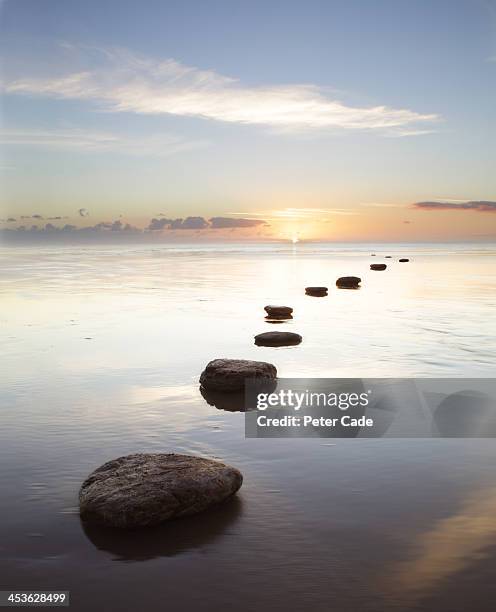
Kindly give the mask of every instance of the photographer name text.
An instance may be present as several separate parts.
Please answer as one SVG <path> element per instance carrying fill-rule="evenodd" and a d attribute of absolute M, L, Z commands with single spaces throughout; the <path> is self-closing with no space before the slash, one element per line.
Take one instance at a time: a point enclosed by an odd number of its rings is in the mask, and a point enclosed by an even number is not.
<path fill-rule="evenodd" d="M 279 427 L 283 428 L 292 427 L 322 427 L 326 428 L 335 427 L 374 427 L 374 419 L 363 416 L 358 418 L 354 418 L 349 415 L 344 415 L 339 418 L 318 417 L 306 416 L 301 417 L 288 415 L 279 418 L 273 417 L 269 417 L 265 415 L 259 415 L 257 418 L 257 425 L 260 427 Z"/>

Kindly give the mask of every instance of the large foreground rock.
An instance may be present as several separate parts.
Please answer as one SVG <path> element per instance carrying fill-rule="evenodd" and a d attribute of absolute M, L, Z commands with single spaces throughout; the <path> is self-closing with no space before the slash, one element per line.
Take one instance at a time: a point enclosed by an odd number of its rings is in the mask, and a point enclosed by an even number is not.
<path fill-rule="evenodd" d="M 275 366 L 266 362 L 246 360 L 228 359 L 217 359 L 209 362 L 200 377 L 200 382 L 201 386 L 208 390 L 231 392 L 244 389 L 246 379 L 255 379 L 262 384 L 276 379 L 277 375 L 277 370 Z"/>
<path fill-rule="evenodd" d="M 302 340 L 302 336 L 293 332 L 284 332 L 274 331 L 272 332 L 267 332 L 259 334 L 255 336 L 255 344 L 259 346 L 267 346 L 271 347 L 284 346 L 290 346 L 300 344 Z"/>
<path fill-rule="evenodd" d="M 371 264 L 370 267 L 371 270 L 381 271 L 386 270 L 387 266 L 386 264 Z"/>
<path fill-rule="evenodd" d="M 353 276 L 347 276 L 345 277 L 341 277 L 336 280 L 336 286 L 339 288 L 349 288 L 354 289 L 358 288 L 361 282 L 361 278 Z"/>
<path fill-rule="evenodd" d="M 264 307 L 268 317 L 273 318 L 285 319 L 292 318 L 293 308 L 285 306 L 268 305 Z"/>
<path fill-rule="evenodd" d="M 82 484 L 79 495 L 80 513 L 83 520 L 121 528 L 134 528 L 156 525 L 173 518 L 195 514 L 230 497 L 241 487 L 243 476 L 237 469 L 217 461 L 180 454 L 144 454 L 140 453 L 126 456 L 110 461 L 95 470 Z"/>

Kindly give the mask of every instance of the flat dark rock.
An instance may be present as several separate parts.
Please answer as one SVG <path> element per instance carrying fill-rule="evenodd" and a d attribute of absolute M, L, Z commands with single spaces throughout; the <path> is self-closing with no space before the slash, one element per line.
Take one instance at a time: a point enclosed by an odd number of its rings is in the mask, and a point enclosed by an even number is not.
<path fill-rule="evenodd" d="M 407 262 L 411 261 L 407 258 L 402 258 L 398 260 L 400 261 L 399 262 L 405 263 L 403 262 Z"/>
<path fill-rule="evenodd" d="M 353 276 L 347 276 L 345 277 L 341 277 L 336 280 L 336 286 L 340 288 L 352 288 L 354 289 L 358 287 L 361 282 L 361 278 Z"/>
<path fill-rule="evenodd" d="M 306 287 L 305 290 L 306 294 L 313 296 L 323 296 L 327 295 L 328 291 L 328 287 L 311 286 L 313 287 Z"/>
<path fill-rule="evenodd" d="M 386 255 L 385 258 L 392 258 L 392 256 L 390 255 Z"/>
<path fill-rule="evenodd" d="M 386 264 L 371 264 L 370 267 L 371 270 L 381 271 L 386 270 L 387 266 Z"/>
<path fill-rule="evenodd" d="M 293 308 L 285 306 L 268 305 L 264 307 L 264 309 L 270 318 L 280 318 L 278 319 L 287 318 L 292 318 Z"/>
<path fill-rule="evenodd" d="M 242 475 L 237 469 L 217 461 L 187 455 L 159 453 L 153 454 L 140 453 L 125 456 L 109 461 L 91 473 L 83 483 L 79 493 L 80 512 L 82 520 L 122 528 L 135 528 L 157 525 L 168 520 L 197 513 L 230 497 L 240 488 L 243 480 Z"/>
<path fill-rule="evenodd" d="M 300 344 L 302 340 L 302 336 L 296 333 L 290 332 L 284 332 L 275 331 L 271 332 L 267 332 L 259 334 L 255 336 L 255 344 L 259 346 L 268 346 L 272 347 L 283 346 L 290 346 Z"/>
<path fill-rule="evenodd" d="M 256 379 L 261 383 L 276 379 L 277 375 L 277 370 L 275 366 L 266 362 L 246 360 L 228 359 L 217 359 L 209 362 L 200 377 L 200 383 L 205 389 L 218 391 L 229 392 L 236 391 L 245 388 L 245 379 Z"/>

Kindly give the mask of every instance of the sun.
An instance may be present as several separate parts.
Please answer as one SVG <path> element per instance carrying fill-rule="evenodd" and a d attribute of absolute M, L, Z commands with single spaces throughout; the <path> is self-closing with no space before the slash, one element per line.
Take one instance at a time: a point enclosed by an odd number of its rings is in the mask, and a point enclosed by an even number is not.
<path fill-rule="evenodd" d="M 299 239 L 297 235 L 293 235 L 292 239 L 291 240 L 293 244 L 295 244 L 299 242 Z"/>

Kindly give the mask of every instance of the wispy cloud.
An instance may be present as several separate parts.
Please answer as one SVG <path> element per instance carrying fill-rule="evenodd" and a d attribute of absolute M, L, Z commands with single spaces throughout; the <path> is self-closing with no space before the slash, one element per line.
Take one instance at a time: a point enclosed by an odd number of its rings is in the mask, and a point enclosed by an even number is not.
<path fill-rule="evenodd" d="M 188 140 L 176 135 L 161 134 L 157 136 L 142 137 L 138 138 L 106 132 L 86 130 L 75 128 L 45 130 L 35 129 L 4 129 L 0 131 L 0 145 L 28 146 L 46 149 L 61 150 L 68 150 L 93 153 L 98 152 L 117 152 L 139 156 L 143 155 L 166 156 L 207 146 L 208 142 L 201 140 Z"/>
<path fill-rule="evenodd" d="M 461 211 L 465 210 L 483 212 L 496 212 L 496 201 L 466 201 L 462 202 L 448 201 L 424 201 L 414 203 L 412 207 L 423 210 L 456 210 Z"/>
<path fill-rule="evenodd" d="M 210 222 L 210 227 L 214 229 L 241 228 L 249 228 L 256 227 L 261 225 L 265 225 L 268 223 L 264 220 L 258 219 L 236 218 L 235 219 L 226 217 L 214 217 L 209 220 Z"/>
<path fill-rule="evenodd" d="M 331 130 L 336 129 L 377 131 L 406 136 L 425 131 L 423 124 L 435 122 L 440 117 L 434 113 L 425 114 L 402 108 L 393 108 L 383 105 L 368 107 L 351 106 L 329 96 L 326 90 L 312 84 L 246 86 L 237 80 L 215 72 L 185 65 L 173 59 L 159 60 L 137 55 L 122 49 L 98 49 L 99 58 L 95 69 L 95 50 L 81 49 L 77 50 L 88 55 L 86 63 L 90 68 L 49 77 L 20 76 L 8 79 L 4 86 L 6 93 L 37 95 L 58 98 L 94 101 L 103 104 L 107 110 L 145 114 L 170 114 L 179 116 L 196 117 L 232 123 L 261 125 L 278 130 Z"/>
<path fill-rule="evenodd" d="M 398 128 L 386 134 L 389 137 L 396 137 L 419 136 L 433 134 L 438 131 L 434 129 L 406 129 Z"/>
<path fill-rule="evenodd" d="M 271 220 L 284 219 L 305 219 L 309 220 L 314 219 L 319 219 L 330 216 L 339 215 L 354 215 L 358 212 L 345 208 L 290 208 L 266 210 L 252 212 L 242 212 L 230 211 L 225 214 L 236 216 L 241 215 L 249 218 L 258 217 L 263 217 Z"/>
<path fill-rule="evenodd" d="M 360 203 L 360 206 L 366 207 L 381 208 L 398 208 L 398 204 L 394 203 L 371 202 L 362 202 L 364 203 Z"/>

